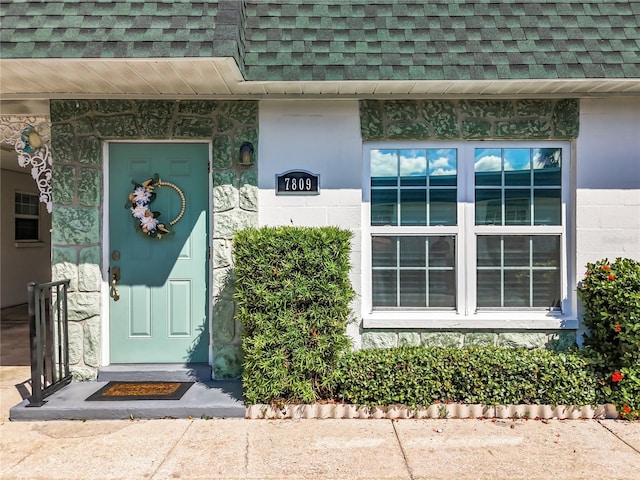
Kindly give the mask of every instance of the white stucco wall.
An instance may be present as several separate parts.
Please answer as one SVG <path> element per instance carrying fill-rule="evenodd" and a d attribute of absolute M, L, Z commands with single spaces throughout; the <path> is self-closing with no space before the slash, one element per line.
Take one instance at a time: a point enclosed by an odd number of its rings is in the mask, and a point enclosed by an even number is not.
<path fill-rule="evenodd" d="M 580 132 L 576 144 L 576 239 L 576 283 L 583 277 L 585 264 L 606 257 L 612 260 L 618 257 L 629 257 L 640 261 L 640 97 L 632 98 L 598 99 L 583 99 L 580 103 Z"/>
<path fill-rule="evenodd" d="M 352 281 L 357 293 L 361 292 L 361 258 L 362 144 L 359 126 L 358 101 L 274 101 L 260 102 L 259 183 L 259 220 L 261 225 L 336 225 L 354 232 L 354 241 Z M 573 144 L 573 181 L 575 188 L 572 210 L 574 221 L 570 233 L 573 245 L 570 279 L 574 277 L 573 288 L 581 280 L 586 263 L 605 257 L 613 259 L 619 256 L 640 259 L 640 97 L 629 98 L 581 99 L 579 137 Z M 275 191 L 275 175 L 293 169 L 307 170 L 320 175 L 321 194 L 317 196 L 276 196 Z M 354 303 L 356 319 L 361 317 L 358 298 Z M 350 333 L 358 343 L 359 335 L 355 325 Z"/>
<path fill-rule="evenodd" d="M 16 246 L 14 231 L 14 204 L 16 192 L 39 195 L 37 187 L 27 170 L 26 173 L 2 169 L 0 173 L 0 202 L 1 206 L 0 217 L 1 224 L 0 231 L 0 294 L 1 308 L 21 304 L 27 302 L 27 284 L 31 282 L 41 283 L 51 281 L 51 265 L 50 242 L 51 217 L 43 203 L 40 208 L 40 233 L 41 243 Z"/>
<path fill-rule="evenodd" d="M 259 175 L 259 223 L 263 226 L 293 225 L 298 226 L 335 226 L 353 231 L 351 281 L 356 292 L 360 292 L 361 221 L 362 181 L 362 144 L 359 121 L 359 106 L 357 101 L 264 101 L 260 102 Z M 304 170 L 320 175 L 320 194 L 315 196 L 278 196 L 275 192 L 276 175 L 289 170 Z M 348 332 L 358 348 L 359 339 L 358 325 L 351 325 Z M 353 305 L 356 319 L 360 318 L 360 301 L 357 297 Z"/>

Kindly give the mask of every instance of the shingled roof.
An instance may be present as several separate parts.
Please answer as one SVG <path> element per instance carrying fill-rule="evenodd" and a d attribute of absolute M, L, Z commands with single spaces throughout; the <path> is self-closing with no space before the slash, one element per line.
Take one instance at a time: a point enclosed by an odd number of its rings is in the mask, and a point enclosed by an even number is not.
<path fill-rule="evenodd" d="M 395 1 L 357 1 L 248 2 L 247 9 L 245 69 L 249 78 L 320 80 L 364 79 L 373 80 L 544 78 L 619 78 L 640 76 L 640 2 L 624 2 L 589 0 L 540 1 L 506 0 L 439 0 L 394 2 Z"/>
<path fill-rule="evenodd" d="M 146 58 L 233 57 L 247 81 L 407 80 L 582 79 L 621 79 L 640 78 L 640 1 L 567 0 L 530 2 L 522 0 L 441 0 L 410 1 L 378 0 L 199 1 L 25 1 L 1 2 L 0 59 L 65 58 Z"/>

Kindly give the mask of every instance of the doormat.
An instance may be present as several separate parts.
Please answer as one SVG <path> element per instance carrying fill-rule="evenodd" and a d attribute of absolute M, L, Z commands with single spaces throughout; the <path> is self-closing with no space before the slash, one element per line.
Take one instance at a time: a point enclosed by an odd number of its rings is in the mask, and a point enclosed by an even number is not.
<path fill-rule="evenodd" d="M 170 382 L 148 381 L 137 382 L 129 381 L 111 381 L 87 398 L 86 401 L 119 401 L 142 400 L 179 400 L 193 384 L 195 382 Z"/>

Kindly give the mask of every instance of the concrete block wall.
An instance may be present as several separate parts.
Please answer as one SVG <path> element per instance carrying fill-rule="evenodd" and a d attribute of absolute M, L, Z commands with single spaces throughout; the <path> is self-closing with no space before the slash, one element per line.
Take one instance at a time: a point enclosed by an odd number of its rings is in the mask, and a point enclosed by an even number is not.
<path fill-rule="evenodd" d="M 350 277 L 354 289 L 359 293 L 361 272 L 360 259 L 361 247 L 362 157 L 358 101 L 260 101 L 260 163 L 258 183 L 259 189 L 259 225 L 278 226 L 282 225 L 311 226 L 333 225 L 353 232 Z M 280 196 L 275 194 L 276 175 L 289 170 L 305 170 L 320 176 L 320 194 L 311 196 L 301 195 Z M 355 345 L 359 347 L 360 337 L 358 324 L 354 323 L 348 329 Z M 360 303 L 358 297 L 353 303 L 354 319 L 360 318 Z"/>

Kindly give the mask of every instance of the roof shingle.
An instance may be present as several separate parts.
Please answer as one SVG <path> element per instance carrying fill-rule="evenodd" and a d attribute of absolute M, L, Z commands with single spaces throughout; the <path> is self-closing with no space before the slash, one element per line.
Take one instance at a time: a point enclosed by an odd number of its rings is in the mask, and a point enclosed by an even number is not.
<path fill-rule="evenodd" d="M 119 58 L 233 56 L 247 80 L 438 80 L 514 78 L 552 79 L 557 78 L 640 78 L 640 1 L 567 0 L 528 2 L 521 0 L 409 0 L 402 2 L 391 0 L 247 0 L 171 1 L 165 0 L 116 2 L 100 0 L 88 1 L 3 1 L 0 10 L 1 58 Z"/>

